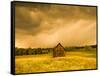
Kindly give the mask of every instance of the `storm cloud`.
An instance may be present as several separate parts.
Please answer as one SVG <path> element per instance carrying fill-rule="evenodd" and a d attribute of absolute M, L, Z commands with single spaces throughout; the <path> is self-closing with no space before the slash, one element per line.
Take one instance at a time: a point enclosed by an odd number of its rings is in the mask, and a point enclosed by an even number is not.
<path fill-rule="evenodd" d="M 16 3 L 15 6 L 15 31 L 16 31 L 15 35 L 16 43 L 15 42 L 16 47 L 18 47 L 29 48 L 27 47 L 40 48 L 38 47 L 42 48 L 53 47 L 60 43 L 64 46 L 77 46 L 88 45 L 92 45 L 96 44 L 96 7 L 82 6 L 78 6 L 64 5 L 50 4 L 32 3 L 33 4 L 25 3 Z"/>

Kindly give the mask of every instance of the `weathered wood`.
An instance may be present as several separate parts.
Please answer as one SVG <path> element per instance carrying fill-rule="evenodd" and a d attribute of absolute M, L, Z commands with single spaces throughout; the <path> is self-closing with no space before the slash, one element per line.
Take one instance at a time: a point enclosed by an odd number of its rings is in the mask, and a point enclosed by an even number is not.
<path fill-rule="evenodd" d="M 61 57 L 65 56 L 65 50 L 63 46 L 59 43 L 55 48 L 54 46 L 53 53 L 53 57 Z"/>

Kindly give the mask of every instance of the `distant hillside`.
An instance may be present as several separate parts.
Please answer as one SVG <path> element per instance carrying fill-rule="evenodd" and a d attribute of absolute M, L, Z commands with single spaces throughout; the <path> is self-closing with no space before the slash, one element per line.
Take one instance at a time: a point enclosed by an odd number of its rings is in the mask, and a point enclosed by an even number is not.
<path fill-rule="evenodd" d="M 98 46 L 96 45 L 87 45 L 85 46 L 76 46 L 64 47 L 67 48 L 82 48 L 89 47 L 96 48 Z"/>
<path fill-rule="evenodd" d="M 98 46 L 96 45 L 91 45 L 92 48 L 96 48 Z"/>

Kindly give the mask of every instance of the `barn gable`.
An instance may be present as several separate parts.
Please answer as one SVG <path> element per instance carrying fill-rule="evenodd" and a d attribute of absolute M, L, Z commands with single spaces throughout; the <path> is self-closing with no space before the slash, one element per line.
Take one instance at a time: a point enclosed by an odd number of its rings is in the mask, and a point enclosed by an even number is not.
<path fill-rule="evenodd" d="M 61 57 L 65 56 L 65 50 L 63 46 L 59 43 L 53 50 L 53 57 Z"/>

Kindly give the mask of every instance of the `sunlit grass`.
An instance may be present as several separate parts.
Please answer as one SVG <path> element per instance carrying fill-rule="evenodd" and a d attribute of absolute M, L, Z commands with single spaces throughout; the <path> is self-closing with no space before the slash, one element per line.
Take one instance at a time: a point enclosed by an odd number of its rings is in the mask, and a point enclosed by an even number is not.
<path fill-rule="evenodd" d="M 63 71 L 67 70 L 65 71 L 73 70 L 77 70 L 92 69 L 96 69 L 96 54 L 94 53 L 78 52 L 66 52 L 66 56 L 64 57 L 57 57 L 53 58 L 51 54 L 37 55 L 32 55 L 20 56 L 16 56 L 15 63 L 16 63 L 15 66 L 16 74 L 21 73 L 29 73 L 38 72 L 42 72 L 57 71 Z"/>

